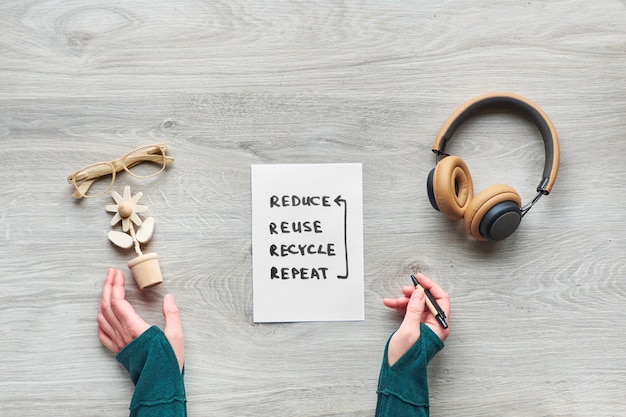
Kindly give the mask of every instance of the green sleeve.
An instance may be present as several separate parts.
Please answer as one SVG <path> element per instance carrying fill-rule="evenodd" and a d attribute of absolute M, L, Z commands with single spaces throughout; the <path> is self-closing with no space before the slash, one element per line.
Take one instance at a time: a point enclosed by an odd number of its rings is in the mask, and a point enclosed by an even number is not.
<path fill-rule="evenodd" d="M 116 358 L 128 371 L 132 381 L 135 385 L 135 389 L 130 406 L 130 417 L 182 417 L 186 416 L 186 401 L 184 383 L 184 372 L 181 373 L 175 354 L 163 332 L 157 326 L 152 326 L 137 338 L 132 341 L 117 354 Z"/>
<path fill-rule="evenodd" d="M 444 347 L 443 343 L 432 330 L 422 323 L 420 327 L 421 335 L 414 345 L 390 368 L 388 360 L 388 350 L 390 337 L 385 348 L 378 384 L 377 395 L 376 417 L 390 417 L 394 416 L 413 417 L 427 417 L 429 413 L 429 399 L 427 373 L 428 362 Z"/>

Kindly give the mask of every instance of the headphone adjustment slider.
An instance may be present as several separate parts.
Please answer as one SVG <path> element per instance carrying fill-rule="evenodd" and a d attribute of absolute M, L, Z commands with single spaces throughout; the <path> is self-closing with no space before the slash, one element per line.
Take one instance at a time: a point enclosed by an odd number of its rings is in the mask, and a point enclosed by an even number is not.
<path fill-rule="evenodd" d="M 533 200 L 521 208 L 521 215 L 522 217 L 526 215 L 529 210 L 537 203 L 542 196 L 548 194 L 545 190 L 542 190 L 538 189 L 538 191 L 534 198 L 532 199 Z"/>
<path fill-rule="evenodd" d="M 442 151 L 439 149 L 432 149 L 432 152 L 435 153 L 435 165 L 439 162 L 444 158 L 449 156 L 451 155 L 447 153 Z"/>
<path fill-rule="evenodd" d="M 540 192 L 546 195 L 550 194 L 549 193 L 549 192 L 546 188 L 549 182 L 549 177 L 543 177 L 539 185 L 537 187 L 537 192 Z"/>

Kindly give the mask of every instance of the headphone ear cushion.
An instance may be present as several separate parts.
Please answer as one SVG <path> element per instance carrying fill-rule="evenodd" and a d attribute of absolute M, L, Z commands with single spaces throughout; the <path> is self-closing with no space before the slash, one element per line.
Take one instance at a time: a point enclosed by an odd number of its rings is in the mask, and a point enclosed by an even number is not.
<path fill-rule="evenodd" d="M 435 170 L 437 168 L 433 168 L 429 173 L 427 180 L 427 192 L 429 200 L 432 206 L 435 210 L 440 211 L 435 198 L 434 191 L 433 181 Z"/>
<path fill-rule="evenodd" d="M 510 186 L 504 184 L 500 184 L 489 187 L 474 197 L 466 211 L 464 217 L 464 226 L 466 231 L 473 237 L 479 240 L 501 240 L 509 236 L 516 230 L 520 223 L 522 218 L 521 207 L 521 198 L 517 192 Z"/>
<path fill-rule="evenodd" d="M 432 180 L 429 174 L 429 198 L 432 191 L 432 196 L 431 203 L 435 202 L 433 205 L 446 216 L 452 219 L 457 220 L 463 218 L 465 212 L 468 207 L 473 196 L 473 185 L 469 169 L 464 161 L 460 158 L 456 156 L 447 156 L 438 163 L 432 173 Z"/>

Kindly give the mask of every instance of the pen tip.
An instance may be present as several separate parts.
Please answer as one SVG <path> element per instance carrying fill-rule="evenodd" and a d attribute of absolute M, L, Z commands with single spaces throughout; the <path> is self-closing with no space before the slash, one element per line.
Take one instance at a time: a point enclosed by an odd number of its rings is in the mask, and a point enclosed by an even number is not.
<path fill-rule="evenodd" d="M 412 280 L 412 281 L 415 286 L 419 285 L 419 284 L 415 276 L 416 275 L 412 275 L 410 276 Z"/>

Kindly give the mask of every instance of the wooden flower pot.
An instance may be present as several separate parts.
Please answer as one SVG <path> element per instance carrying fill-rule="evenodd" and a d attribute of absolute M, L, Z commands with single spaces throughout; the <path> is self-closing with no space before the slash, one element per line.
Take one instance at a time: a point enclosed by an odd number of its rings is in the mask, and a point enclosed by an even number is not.
<path fill-rule="evenodd" d="M 155 253 L 147 253 L 139 256 L 129 261 L 128 266 L 132 273 L 136 283 L 140 290 L 152 287 L 161 284 L 163 280 L 158 259 L 158 255 Z"/>

